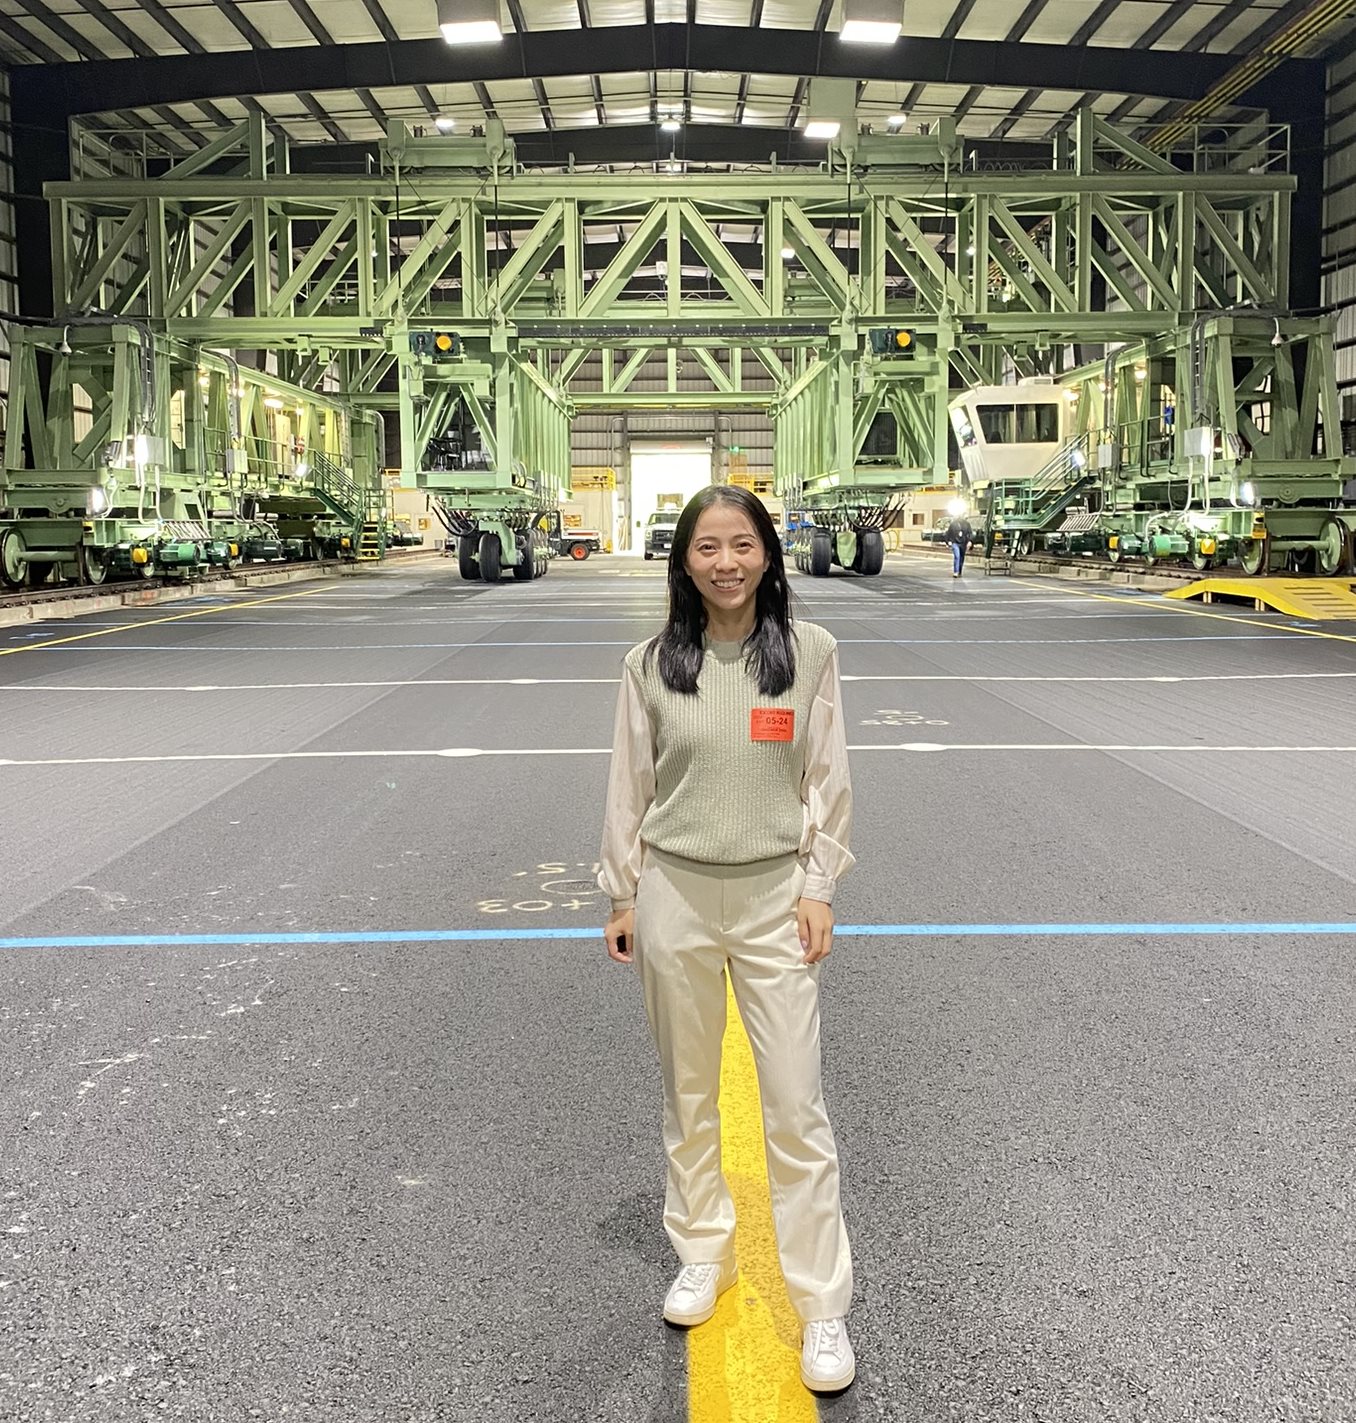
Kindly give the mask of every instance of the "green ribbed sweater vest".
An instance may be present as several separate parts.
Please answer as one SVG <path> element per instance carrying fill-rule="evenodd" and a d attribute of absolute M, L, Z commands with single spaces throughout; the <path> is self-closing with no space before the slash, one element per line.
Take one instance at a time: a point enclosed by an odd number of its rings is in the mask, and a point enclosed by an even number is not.
<path fill-rule="evenodd" d="M 625 659 L 641 688 L 656 738 L 656 796 L 640 827 L 643 840 L 661 851 L 703 863 L 729 865 L 750 863 L 799 851 L 804 825 L 801 786 L 810 713 L 826 666 L 837 644 L 831 635 L 817 624 L 795 624 L 796 674 L 792 689 L 778 697 L 765 697 L 747 670 L 739 643 L 708 643 L 695 697 L 670 691 L 659 672 L 657 655 L 645 666 L 644 644 L 633 649 Z M 790 741 L 754 741 L 751 736 L 752 713 L 759 708 L 791 708 L 794 712 L 794 734 Z"/>

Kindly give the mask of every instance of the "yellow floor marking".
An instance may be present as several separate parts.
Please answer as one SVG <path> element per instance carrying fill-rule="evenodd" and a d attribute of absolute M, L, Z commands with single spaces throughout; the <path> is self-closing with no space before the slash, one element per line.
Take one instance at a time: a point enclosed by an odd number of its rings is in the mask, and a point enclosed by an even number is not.
<path fill-rule="evenodd" d="M 4 656 L 66 644 L 126 631 L 136 630 L 157 625 L 204 616 L 225 611 L 235 611 L 279 601 L 307 596 L 323 591 L 331 591 L 327 582 L 319 588 L 239 602 L 222 603 L 209 608 L 117 625 L 75 635 L 0 649 L 0 656 Z"/>
<path fill-rule="evenodd" d="M 1021 585 L 1099 601 L 1106 601 L 1169 614 L 1176 613 L 1260 627 L 1276 632 L 1314 637 L 1356 644 L 1356 636 L 1338 634 L 1305 628 L 1283 626 L 1253 618 L 1229 614 L 1211 612 L 1179 602 L 1152 602 L 1120 595 L 1095 593 L 1080 589 L 1065 588 L 1055 583 L 1039 582 L 1032 579 L 1015 579 Z"/>
<path fill-rule="evenodd" d="M 800 1378 L 801 1326 L 785 1290 L 774 1234 L 758 1087 L 752 1052 L 731 991 L 727 986 L 728 1010 L 721 1073 L 722 1164 L 738 1213 L 737 1251 L 740 1269 L 739 1282 L 722 1296 L 713 1320 L 689 1332 L 689 1423 L 815 1423 L 819 1410 Z"/>

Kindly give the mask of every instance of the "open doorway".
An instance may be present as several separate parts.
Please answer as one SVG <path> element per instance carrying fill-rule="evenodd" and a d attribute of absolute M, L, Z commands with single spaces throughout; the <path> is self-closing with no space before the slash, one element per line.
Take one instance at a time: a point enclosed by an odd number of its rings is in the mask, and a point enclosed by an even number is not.
<path fill-rule="evenodd" d="M 680 507 L 697 492 L 713 482 L 713 453 L 711 445 L 703 440 L 693 441 L 632 442 L 630 449 L 630 552 L 638 555 L 642 552 L 644 527 L 649 516 L 656 510 L 671 503 Z"/>

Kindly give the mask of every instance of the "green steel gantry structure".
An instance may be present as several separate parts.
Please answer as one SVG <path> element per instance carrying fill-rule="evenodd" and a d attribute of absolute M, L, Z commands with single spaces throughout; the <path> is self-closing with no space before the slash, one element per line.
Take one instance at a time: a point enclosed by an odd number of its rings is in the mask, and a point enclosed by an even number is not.
<path fill-rule="evenodd" d="M 547 522 L 570 485 L 570 421 L 578 410 L 651 408 L 764 409 L 775 424 L 775 490 L 815 525 L 802 562 L 817 574 L 833 563 L 878 572 L 881 518 L 913 489 L 948 482 L 947 391 L 1079 364 L 1083 350 L 1174 344 L 1204 310 L 1264 312 L 1287 343 L 1299 330 L 1287 314 L 1291 193 L 1285 130 L 1256 124 L 1215 143 L 1152 152 L 1085 111 L 1042 166 L 968 166 L 949 122 L 917 134 L 860 134 L 848 102 L 843 137 L 816 171 L 775 166 L 741 173 L 525 171 L 497 120 L 475 137 L 430 136 L 394 123 L 372 174 L 294 173 L 288 147 L 256 116 L 189 158 L 129 175 L 51 184 L 55 319 L 27 337 L 24 358 L 89 340 L 94 319 L 158 362 L 192 361 L 211 373 L 214 351 L 260 366 L 297 401 L 312 395 L 366 422 L 387 414 L 398 420 L 400 483 L 427 491 L 458 541 L 463 575 L 532 577 L 545 570 Z M 102 425 L 107 438 L 61 448 L 72 488 L 88 486 L 106 451 L 137 436 L 123 411 Z M 43 405 L 36 363 L 22 405 L 31 431 L 59 415 L 72 374 L 58 366 Z M 234 473 L 226 452 L 204 448 L 190 473 L 204 483 Z M 25 478 L 21 441 L 10 438 L 0 502 Z M 663 352 L 665 389 L 635 389 L 636 373 Z M 1242 407 L 1226 395 L 1234 364 L 1218 365 L 1216 413 Z M 709 387 L 678 382 L 678 352 L 689 353 Z M 337 472 L 359 489 L 371 482 L 341 457 Z M 745 354 L 772 378 L 747 389 Z"/>

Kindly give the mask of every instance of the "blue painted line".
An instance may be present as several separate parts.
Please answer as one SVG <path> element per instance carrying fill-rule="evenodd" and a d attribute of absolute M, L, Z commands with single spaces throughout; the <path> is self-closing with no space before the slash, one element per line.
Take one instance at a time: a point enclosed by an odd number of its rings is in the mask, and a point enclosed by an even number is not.
<path fill-rule="evenodd" d="M 1 950 L 88 948 L 116 948 L 285 945 L 374 945 L 378 944 L 585 940 L 600 939 L 600 927 L 504 928 L 434 930 L 211 934 L 0 937 Z M 836 928 L 836 937 L 948 938 L 953 937 L 1123 937 L 1356 935 L 1356 922 L 1329 921 L 1259 922 L 1228 923 L 1049 923 L 846 925 Z"/>

